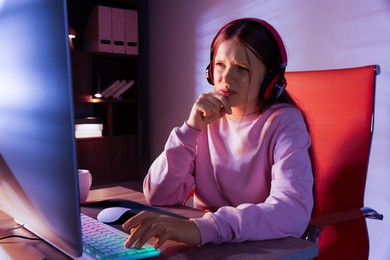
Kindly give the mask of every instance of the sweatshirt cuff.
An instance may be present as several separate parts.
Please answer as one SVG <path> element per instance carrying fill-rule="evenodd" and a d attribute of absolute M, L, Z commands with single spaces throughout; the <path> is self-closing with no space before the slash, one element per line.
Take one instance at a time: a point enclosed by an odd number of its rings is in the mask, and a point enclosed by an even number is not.
<path fill-rule="evenodd" d="M 201 132 L 197 130 L 192 128 L 193 127 L 188 126 L 186 122 L 185 121 L 181 127 L 179 127 L 175 128 L 175 130 L 176 134 L 180 141 L 181 142 L 186 146 L 188 145 L 192 146 L 196 145 L 198 138 Z"/>
<path fill-rule="evenodd" d="M 192 219 L 190 220 L 194 221 L 200 231 L 201 235 L 201 245 L 203 245 L 211 242 L 216 243 L 220 243 L 218 237 L 218 233 L 216 229 L 216 225 L 211 215 L 211 213 L 207 213 L 202 217 L 204 218 L 198 218 Z"/>
<path fill-rule="evenodd" d="M 186 120 L 180 128 L 183 132 L 187 133 L 188 132 L 198 135 L 202 132 L 198 130 L 193 128 L 187 124 L 187 122 Z"/>

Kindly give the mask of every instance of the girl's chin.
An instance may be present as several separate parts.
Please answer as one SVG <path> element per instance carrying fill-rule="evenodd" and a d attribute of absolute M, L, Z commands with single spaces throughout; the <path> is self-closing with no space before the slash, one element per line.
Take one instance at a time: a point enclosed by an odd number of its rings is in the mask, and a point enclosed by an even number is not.
<path fill-rule="evenodd" d="M 235 112 L 240 114 L 243 113 L 247 115 L 259 110 L 259 108 L 249 104 L 243 103 L 245 104 L 239 104 L 232 102 L 230 102 L 233 113 L 235 113 L 234 110 Z"/>

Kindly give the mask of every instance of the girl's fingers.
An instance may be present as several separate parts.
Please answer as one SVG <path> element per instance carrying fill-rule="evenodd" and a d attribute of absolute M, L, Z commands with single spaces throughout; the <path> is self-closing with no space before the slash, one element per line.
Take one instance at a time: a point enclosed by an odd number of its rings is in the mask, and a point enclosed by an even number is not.
<path fill-rule="evenodd" d="M 135 216 L 131 218 L 122 225 L 122 228 L 126 230 L 131 230 L 130 234 L 124 245 L 128 248 L 129 247 L 134 245 L 144 233 L 148 228 L 151 223 L 153 223 L 153 219 L 156 219 L 159 215 L 156 214 L 151 212 L 144 211 L 139 213 Z"/>
<path fill-rule="evenodd" d="M 225 96 L 217 94 L 213 92 L 205 93 L 201 94 L 194 104 L 191 111 L 190 115 L 186 123 L 191 127 L 200 131 L 206 127 L 207 125 L 220 118 L 224 116 L 226 113 L 231 114 L 232 112 L 230 104 L 228 100 Z"/>
<path fill-rule="evenodd" d="M 148 219 L 154 218 L 158 216 L 158 215 L 152 212 L 148 211 L 142 211 L 125 222 L 122 226 L 123 229 L 128 230 L 132 228 L 136 227 L 141 223 Z"/>
<path fill-rule="evenodd" d="M 228 114 L 232 114 L 232 110 L 231 109 L 230 103 L 226 97 L 222 95 L 215 93 L 213 93 L 215 98 L 221 103 L 221 105 Z"/>
<path fill-rule="evenodd" d="M 206 94 L 202 94 L 198 100 L 197 103 L 198 107 L 199 105 L 199 109 L 202 113 L 202 116 L 207 117 L 211 117 L 215 115 L 220 116 L 221 114 L 221 110 L 225 111 L 223 115 L 226 113 L 231 114 L 231 108 L 228 100 L 224 96 L 213 93 L 208 93 Z"/>
<path fill-rule="evenodd" d="M 131 228 L 131 233 L 124 245 L 128 248 L 132 246 L 139 249 L 143 247 L 152 237 L 156 237 L 157 239 L 156 243 L 154 244 L 156 248 L 160 247 L 168 240 L 173 240 L 186 243 L 199 245 L 201 239 L 199 229 L 193 221 L 187 220 L 181 220 L 170 216 L 160 215 L 154 214 L 155 218 L 149 218 L 144 221 L 134 228 Z"/>
<path fill-rule="evenodd" d="M 160 234 L 158 239 L 155 244 L 154 247 L 158 249 L 159 248 L 168 240 L 170 240 L 172 237 L 172 233 L 170 229 L 166 229 L 165 231 Z"/>
<path fill-rule="evenodd" d="M 160 247 L 166 240 L 171 239 L 172 239 L 172 233 L 168 230 L 171 230 L 168 228 L 169 224 L 162 222 L 156 222 L 149 226 L 149 227 L 139 238 L 135 245 L 136 248 L 141 248 L 150 238 L 154 237 L 158 237 L 159 242 L 158 243 Z M 163 240 L 160 239 L 162 238 Z"/>

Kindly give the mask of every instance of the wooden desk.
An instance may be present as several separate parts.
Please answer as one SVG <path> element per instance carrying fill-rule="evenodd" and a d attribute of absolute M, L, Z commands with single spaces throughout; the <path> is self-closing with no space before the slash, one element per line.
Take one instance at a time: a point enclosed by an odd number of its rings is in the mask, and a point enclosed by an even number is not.
<path fill-rule="evenodd" d="M 240 243 L 224 243 L 220 245 L 209 244 L 201 247 L 189 245 L 172 241 L 166 242 L 161 249 L 161 255 L 153 259 L 246 259 L 307 259 L 315 257 L 318 253 L 318 249 L 316 244 L 300 239 L 289 237 L 281 239 L 262 241 L 252 241 Z M 90 191 L 87 203 L 81 207 L 81 211 L 85 214 L 95 217 L 105 205 L 121 205 L 126 204 L 136 206 L 141 204 L 145 205 L 146 201 L 142 193 L 118 186 Z M 47 256 L 47 260 L 54 259 L 69 259 L 69 258 L 43 241 L 30 241 L 24 240 L 22 241 L 31 245 Z M 201 217 L 204 213 L 195 209 L 183 206 L 175 207 L 154 207 L 151 209 L 157 211 L 161 210 L 187 217 Z M 13 225 L 13 221 L 9 216 L 0 211 L 0 230 Z M 26 235 L 32 236 L 27 230 L 21 229 L 9 232 L 13 234 Z M 5 236 L 4 232 L 1 236 Z"/>

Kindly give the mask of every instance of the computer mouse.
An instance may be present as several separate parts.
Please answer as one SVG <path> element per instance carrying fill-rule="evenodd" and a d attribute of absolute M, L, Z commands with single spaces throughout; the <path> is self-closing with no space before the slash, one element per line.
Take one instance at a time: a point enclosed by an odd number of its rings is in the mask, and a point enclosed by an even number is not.
<path fill-rule="evenodd" d="M 136 215 L 136 213 L 132 212 L 130 208 L 122 207 L 110 207 L 102 210 L 97 216 L 97 220 L 104 223 L 109 224 L 121 224 L 125 223 L 128 219 Z"/>

